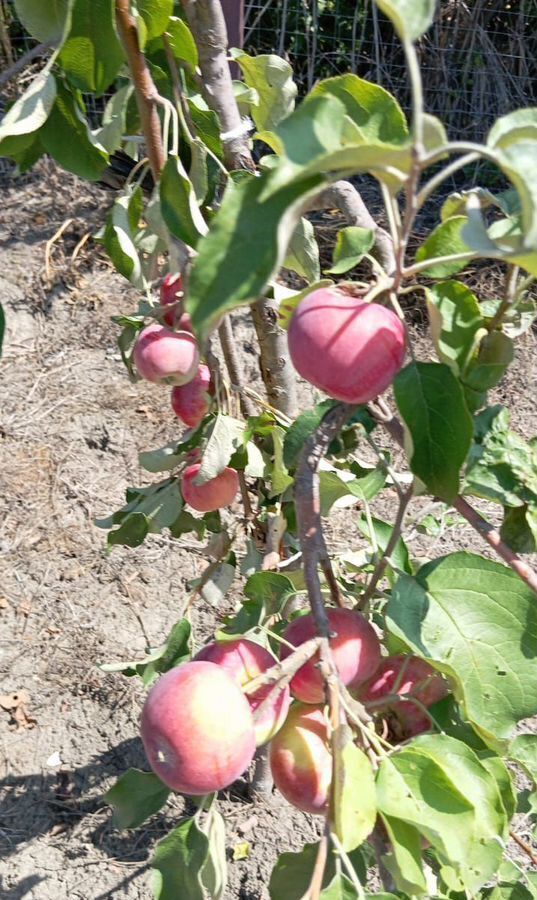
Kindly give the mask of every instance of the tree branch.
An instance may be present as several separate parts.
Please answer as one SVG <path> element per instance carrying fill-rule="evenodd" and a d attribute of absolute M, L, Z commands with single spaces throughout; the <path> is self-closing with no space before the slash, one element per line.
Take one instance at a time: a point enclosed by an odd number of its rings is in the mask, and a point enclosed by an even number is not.
<path fill-rule="evenodd" d="M 28 51 L 0 74 L 0 89 L 13 80 L 32 62 L 43 55 L 54 46 L 54 41 L 48 41 L 39 44 Z"/>
<path fill-rule="evenodd" d="M 130 5 L 129 0 L 115 0 L 116 6 L 116 19 L 119 36 L 126 54 L 135 90 L 142 128 L 147 146 L 147 152 L 154 178 L 158 180 L 166 158 L 162 141 L 161 124 L 157 109 L 157 90 L 140 47 L 138 37 L 136 22 L 130 11 Z"/>
<path fill-rule="evenodd" d="M 360 600 L 360 607 L 363 608 L 372 597 L 379 582 L 383 576 L 388 565 L 390 558 L 396 547 L 397 543 L 400 538 L 405 515 L 409 504 L 413 494 L 413 484 L 411 484 L 406 492 L 400 496 L 398 510 L 389 540 L 385 550 L 378 561 L 366 590 Z"/>
<path fill-rule="evenodd" d="M 264 298 L 251 305 L 252 317 L 260 348 L 260 366 L 269 401 L 272 406 L 292 419 L 296 417 L 297 409 L 296 376 L 289 357 L 286 332 L 280 327 L 278 317 L 278 302 Z"/>
<path fill-rule="evenodd" d="M 374 254 L 388 275 L 394 274 L 396 267 L 396 260 L 393 242 L 389 233 L 378 225 L 371 215 L 360 194 L 351 182 L 341 180 L 321 192 L 308 206 L 308 210 L 338 209 L 344 216 L 348 224 L 372 230 L 375 234 L 375 241 Z"/>
<path fill-rule="evenodd" d="M 537 572 L 504 543 L 499 533 L 464 497 L 458 496 L 453 505 L 460 514 L 489 545 L 495 552 L 524 582 L 533 592 L 537 595 Z M 385 427 L 396 443 L 404 449 L 404 430 L 400 421 L 388 411 L 386 405 L 378 402 L 370 403 L 368 407 L 374 418 Z"/>
<path fill-rule="evenodd" d="M 232 383 L 239 388 L 239 398 L 242 412 L 245 417 L 255 416 L 256 412 L 254 405 L 248 395 L 240 389 L 242 385 L 242 374 L 235 348 L 235 342 L 230 317 L 226 316 L 222 321 L 218 330 L 220 340 L 226 364 Z"/>

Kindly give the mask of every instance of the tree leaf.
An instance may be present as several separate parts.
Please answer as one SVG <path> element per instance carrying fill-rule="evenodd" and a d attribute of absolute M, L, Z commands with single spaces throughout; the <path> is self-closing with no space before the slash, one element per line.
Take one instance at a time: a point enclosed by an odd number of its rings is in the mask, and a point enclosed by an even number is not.
<path fill-rule="evenodd" d="M 162 172 L 160 186 L 161 209 L 163 218 L 172 234 L 192 248 L 196 247 L 200 237 L 207 233 L 207 226 L 199 209 L 194 189 L 179 157 L 170 156 L 167 161 Z"/>
<path fill-rule="evenodd" d="M 261 601 L 270 615 L 278 614 L 286 600 L 295 595 L 296 591 L 292 582 L 285 575 L 275 572 L 266 571 L 253 573 L 247 580 L 244 589 L 245 596 L 254 601 Z"/>
<path fill-rule="evenodd" d="M 499 331 L 494 331 L 486 334 L 480 342 L 477 354 L 467 367 L 461 378 L 468 406 L 473 411 L 483 405 L 486 401 L 486 392 L 498 384 L 514 357 L 514 344 L 511 338 Z"/>
<path fill-rule="evenodd" d="M 395 568 L 412 575 L 412 569 L 408 549 L 402 537 L 400 537 L 391 555 L 391 559 Z M 371 517 L 374 535 L 380 553 L 384 554 L 387 548 L 393 529 L 391 525 L 375 517 Z M 370 538 L 369 527 L 366 517 L 362 514 L 357 521 L 358 527 L 365 537 Z"/>
<path fill-rule="evenodd" d="M 61 39 L 67 19 L 70 4 L 69 0 L 49 0 L 45 3 L 41 0 L 14 0 L 16 14 L 26 31 L 39 41 L 44 42 L 52 41 L 56 43 Z"/>
<path fill-rule="evenodd" d="M 222 602 L 232 585 L 235 577 L 235 567 L 229 563 L 223 562 L 215 566 L 211 564 L 211 571 L 209 577 L 205 578 L 202 576 L 203 583 L 200 589 L 200 593 L 203 599 L 211 606 L 216 609 L 220 607 Z"/>
<path fill-rule="evenodd" d="M 272 469 L 272 488 L 273 496 L 284 493 L 293 484 L 294 478 L 290 476 L 283 459 L 283 453 L 284 431 L 280 426 L 274 426 L 272 433 L 274 452 L 274 457 Z"/>
<path fill-rule="evenodd" d="M 302 217 L 299 221 L 292 235 L 287 251 L 283 266 L 295 272 L 309 282 L 317 282 L 320 277 L 320 271 L 319 248 L 315 236 L 313 225 L 306 219 Z"/>
<path fill-rule="evenodd" d="M 450 366 L 455 375 L 459 375 L 464 369 L 475 348 L 476 337 L 484 325 L 479 302 L 470 289 L 459 281 L 445 281 L 426 289 L 426 298 L 433 340 L 440 360 Z"/>
<path fill-rule="evenodd" d="M 141 211 L 142 197 L 141 188 L 137 186 L 134 190 L 130 189 L 116 198 L 108 217 L 105 229 L 104 240 L 105 247 L 109 256 L 117 271 L 137 287 L 143 287 L 143 278 L 140 257 L 135 242 L 135 235 Z"/>
<path fill-rule="evenodd" d="M 502 838 L 506 824 L 506 816 L 496 781 L 472 750 L 462 742 L 446 735 L 421 735 L 394 754 L 382 760 L 377 777 L 377 793 L 379 810 L 391 819 L 402 820 L 419 831 L 433 846 L 440 861 L 453 870 L 458 883 L 447 885 L 451 890 L 464 889 L 474 892 L 486 883 L 496 871 L 502 857 L 502 848 L 498 839 Z"/>
<path fill-rule="evenodd" d="M 208 856 L 201 873 L 201 880 L 210 900 L 223 900 L 226 891 L 227 883 L 226 832 L 224 819 L 216 807 L 216 802 L 213 803 L 207 817 L 207 823 L 202 830 L 206 833 L 208 840 Z"/>
<path fill-rule="evenodd" d="M 202 882 L 202 872 L 207 861 L 209 852 L 209 840 L 197 824 L 195 819 L 191 818 L 184 821 L 158 843 L 149 865 L 156 870 L 155 881 L 155 900 L 194 900 L 206 900 L 206 895 Z"/>
<path fill-rule="evenodd" d="M 473 430 L 472 421 L 465 404 L 462 389 L 450 369 L 444 364 L 412 362 L 398 374 L 394 382 L 394 389 L 397 405 L 410 434 L 412 445 L 410 456 L 410 464 L 412 471 L 427 487 L 431 493 L 450 502 L 459 492 L 459 474 L 471 445 Z"/>
<path fill-rule="evenodd" d="M 108 163 L 109 155 L 104 149 L 98 145 L 90 131 L 88 124 L 74 95 L 62 84 L 58 81 L 56 100 L 49 116 L 40 132 L 40 138 L 45 149 L 62 167 L 76 175 L 90 181 L 95 181 L 100 179 Z"/>
<path fill-rule="evenodd" d="M 195 41 L 187 24 L 182 19 L 171 16 L 168 22 L 166 29 L 171 49 L 175 58 L 189 66 L 194 72 L 198 64 L 198 50 Z"/>
<path fill-rule="evenodd" d="M 106 105 L 103 115 L 102 124 L 100 128 L 94 132 L 94 138 L 97 144 L 104 148 L 110 155 L 120 148 L 125 133 L 127 105 L 130 97 L 133 91 L 133 85 L 127 84 L 115 92 Z"/>
<path fill-rule="evenodd" d="M 383 859 L 387 869 L 392 875 L 399 890 L 411 896 L 427 893 L 427 885 L 423 869 L 421 846 L 421 840 L 418 830 L 414 827 L 396 817 L 392 817 L 382 814 L 381 817 L 387 832 L 391 847 L 391 853 L 385 855 Z"/>
<path fill-rule="evenodd" d="M 115 4 L 110 0 L 94 0 L 90 3 L 85 0 L 72 0 L 70 25 L 59 56 L 59 61 L 70 82 L 82 91 L 100 96 L 104 93 L 114 80 L 124 62 L 124 54 L 115 29 Z"/>
<path fill-rule="evenodd" d="M 44 125 L 54 105 L 57 93 L 55 77 L 45 68 L 31 83 L 27 89 L 15 102 L 1 120 L 0 125 L 0 153 L 11 156 L 10 149 L 6 149 L 7 143 L 6 139 L 32 135 Z M 32 143 L 32 138 L 28 137 L 25 144 L 20 144 L 20 149 Z"/>
<path fill-rule="evenodd" d="M 132 660 L 124 662 L 104 663 L 99 666 L 102 671 L 110 673 L 120 673 L 127 677 L 140 676 L 146 685 L 150 684 L 157 676 L 182 663 L 190 658 L 190 649 L 189 645 L 191 633 L 190 623 L 185 619 L 181 619 L 173 626 L 165 643 L 159 647 L 150 649 L 144 658 L 137 660 Z"/>
<path fill-rule="evenodd" d="M 320 81 L 310 93 L 308 97 L 333 96 L 343 103 L 346 113 L 355 125 L 361 142 L 372 144 L 406 144 L 410 138 L 406 118 L 396 99 L 387 91 L 378 85 L 363 79 L 354 74 L 349 73 Z"/>
<path fill-rule="evenodd" d="M 537 713 L 537 607 L 534 594 L 510 569 L 500 564 L 469 553 L 461 552 L 446 556 L 422 567 L 415 578 L 401 576 L 394 588 L 386 609 L 386 620 L 389 631 L 402 641 L 411 652 L 428 660 L 455 681 L 456 695 L 463 708 L 465 717 L 493 749 L 504 748 L 518 722 Z"/>
<path fill-rule="evenodd" d="M 332 400 L 324 400 L 317 404 L 313 410 L 308 410 L 300 414 L 295 420 L 285 434 L 283 459 L 285 464 L 288 469 L 294 468 L 298 460 L 298 458 L 306 442 L 320 424 L 327 413 L 336 403 Z"/>
<path fill-rule="evenodd" d="M 137 4 L 137 9 L 145 24 L 146 32 L 146 40 L 149 41 L 156 37 L 160 36 L 167 28 L 170 17 L 173 13 L 173 9 L 174 5 L 173 0 L 136 0 Z"/>
<path fill-rule="evenodd" d="M 373 830 L 377 815 L 377 808 L 374 776 L 370 761 L 362 750 L 354 744 L 352 732 L 348 726 L 340 725 L 333 736 L 334 755 L 333 772 L 333 813 L 334 829 L 345 851 L 349 852 L 361 845 Z"/>
<path fill-rule="evenodd" d="M 257 129 L 261 131 L 273 131 L 279 123 L 293 111 L 297 94 L 297 87 L 293 80 L 293 71 L 291 65 L 279 56 L 271 54 L 263 54 L 253 57 L 241 51 L 234 51 L 232 55 L 240 67 L 246 84 L 249 88 L 253 88 L 256 92 L 258 100 L 251 108 L 251 113 Z"/>
<path fill-rule="evenodd" d="M 487 145 L 492 148 L 499 148 L 528 139 L 537 141 L 537 108 L 522 108 L 513 111 L 496 120 L 487 137 Z"/>
<path fill-rule="evenodd" d="M 338 230 L 333 256 L 333 263 L 331 268 L 326 271 L 330 274 L 343 274 L 358 265 L 374 244 L 375 236 L 373 230 L 355 226 L 349 226 Z"/>
<path fill-rule="evenodd" d="M 116 531 L 111 531 L 108 537 L 108 542 L 111 546 L 120 543 L 125 543 L 129 546 L 137 546 L 142 543 L 148 533 L 158 533 L 165 527 L 170 528 L 175 522 L 182 508 L 183 503 L 177 479 L 169 479 L 143 488 L 129 489 L 127 493 L 128 503 L 110 518 L 102 520 L 96 520 L 96 526 L 104 528 L 110 528 L 114 525 L 122 526 Z M 136 544 L 128 541 L 136 539 Z"/>
<path fill-rule="evenodd" d="M 170 791 L 155 774 L 135 769 L 129 769 L 118 779 L 114 786 L 107 791 L 103 799 L 108 804 L 114 808 L 113 825 L 120 830 L 137 828 L 151 816 L 158 812 L 164 805 L 169 795 Z"/>
<path fill-rule="evenodd" d="M 228 464 L 237 449 L 243 446 L 244 431 L 245 427 L 244 423 L 230 416 L 218 414 L 207 431 L 207 443 L 202 453 L 201 468 L 196 478 L 196 484 L 202 484 L 219 475 Z"/>
<path fill-rule="evenodd" d="M 537 787 L 537 734 L 532 733 L 520 734 L 516 736 L 509 748 L 509 758 L 522 766 Z"/>
<path fill-rule="evenodd" d="M 425 33 L 433 22 L 437 0 L 374 0 L 380 9 L 391 21 L 401 40 L 415 41 Z"/>
<path fill-rule="evenodd" d="M 269 883 L 269 892 L 271 900 L 301 900 L 305 896 L 310 883 L 318 852 L 318 843 L 305 845 L 300 851 L 282 853 L 274 866 Z M 365 881 L 366 875 L 366 868 L 363 855 L 359 849 L 348 855 L 360 881 Z M 329 851 L 328 858 L 323 880 L 323 887 L 328 888 L 336 874 L 334 851 Z"/>
<path fill-rule="evenodd" d="M 463 238 L 462 232 L 468 221 L 467 215 L 460 215 L 446 220 L 436 227 L 418 250 L 416 254 L 416 262 L 420 263 L 425 261 L 458 254 L 468 253 L 471 249 Z M 469 264 L 469 259 L 456 261 L 437 263 L 432 262 L 425 270 L 429 278 L 447 278 L 465 268 Z"/>
<path fill-rule="evenodd" d="M 220 209 L 212 221 L 211 230 L 199 243 L 197 256 L 191 270 L 187 303 L 197 335 L 203 340 L 225 312 L 260 296 L 283 261 L 289 240 L 296 224 L 303 197 L 318 187 L 323 180 L 317 175 L 308 182 L 283 188 L 265 204 L 259 202 L 264 186 L 264 176 L 253 178 L 246 176 L 237 182 L 229 181 Z"/>

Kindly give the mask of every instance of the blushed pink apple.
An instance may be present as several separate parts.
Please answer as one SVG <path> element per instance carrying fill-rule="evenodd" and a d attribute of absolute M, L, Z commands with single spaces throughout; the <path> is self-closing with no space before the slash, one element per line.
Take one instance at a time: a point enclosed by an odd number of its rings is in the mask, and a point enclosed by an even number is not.
<path fill-rule="evenodd" d="M 237 471 L 227 466 L 220 474 L 206 482 L 198 485 L 195 481 L 202 466 L 198 463 L 185 468 L 182 479 L 182 494 L 186 503 L 194 509 L 201 512 L 208 512 L 231 505 L 239 489 L 239 481 Z"/>
<path fill-rule="evenodd" d="M 160 302 L 162 306 L 173 305 L 175 308 L 164 314 L 163 320 L 170 328 L 174 328 L 182 314 L 183 281 L 181 273 L 168 273 L 163 280 L 160 289 Z"/>
<path fill-rule="evenodd" d="M 220 790 L 229 785 L 249 766 L 255 751 L 255 735 L 252 715 L 248 702 L 234 679 L 221 667 L 205 661 L 193 661 L 179 666 L 162 675 L 148 695 L 142 712 L 141 735 L 145 750 L 152 769 L 169 788 L 186 794 L 201 795 Z"/>
<path fill-rule="evenodd" d="M 133 353 L 133 360 L 139 375 L 150 382 L 183 385 L 192 380 L 196 374 L 199 364 L 199 355 L 197 342 L 193 336 L 186 332 L 175 332 L 157 323 L 153 323 L 142 330 L 137 339 Z"/>
<path fill-rule="evenodd" d="M 171 402 L 174 413 L 184 424 L 192 428 L 197 427 L 210 409 L 210 401 L 208 394 L 211 382 L 211 374 L 209 368 L 205 364 L 201 363 L 194 378 L 186 384 L 173 387 L 171 395 Z"/>
<path fill-rule="evenodd" d="M 272 741 L 270 747 L 270 765 L 275 785 L 288 802 L 299 809 L 312 814 L 325 814 L 328 808 L 330 787 L 332 779 L 332 758 L 329 740 L 329 725 L 323 707 L 297 703 L 292 705 L 284 725 Z"/>
<path fill-rule="evenodd" d="M 376 303 L 370 303 L 335 288 L 320 288 L 305 297 L 295 310 L 288 330 L 288 345 L 294 367 L 301 376 L 333 398 L 349 403 L 366 403 L 384 392 L 402 366 L 405 354 L 405 328 L 394 312 Z"/>
<path fill-rule="evenodd" d="M 251 681 L 275 665 L 277 661 L 270 652 L 258 644 L 243 638 L 231 641 L 213 642 L 203 648 L 194 658 L 210 661 L 225 668 L 243 688 Z M 285 720 L 291 700 L 288 686 L 279 691 L 274 685 L 265 685 L 247 697 L 253 714 L 257 745 L 260 746 L 273 738 Z"/>
<path fill-rule="evenodd" d="M 374 676 L 353 693 L 364 703 L 371 704 L 370 711 L 389 712 L 394 714 L 400 723 L 402 735 L 407 738 L 431 729 L 431 722 L 419 705 L 409 700 L 397 699 L 405 694 L 415 698 L 423 706 L 427 708 L 445 697 L 448 692 L 448 686 L 444 679 L 424 659 L 406 655 L 397 655 L 383 659 Z"/>
<path fill-rule="evenodd" d="M 368 679 L 375 671 L 380 661 L 380 643 L 375 631 L 362 614 L 354 610 L 331 608 L 327 611 L 332 636 L 330 642 L 334 660 L 339 676 L 345 686 Z M 321 703 L 324 698 L 324 683 L 318 667 L 319 658 L 317 653 L 301 667 L 290 682 L 291 694 L 297 699 L 306 703 Z M 284 639 L 296 648 L 315 636 L 317 632 L 313 616 L 310 614 L 294 619 L 286 629 Z M 291 654 L 292 649 L 283 643 L 280 657 L 284 659 Z"/>

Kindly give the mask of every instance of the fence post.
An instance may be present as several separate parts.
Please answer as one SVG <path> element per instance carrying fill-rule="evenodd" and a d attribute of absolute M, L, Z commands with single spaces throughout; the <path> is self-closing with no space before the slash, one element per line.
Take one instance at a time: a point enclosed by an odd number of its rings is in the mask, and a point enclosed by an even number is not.
<path fill-rule="evenodd" d="M 222 7 L 226 23 L 228 38 L 228 46 L 242 49 L 244 40 L 244 0 L 221 0 Z M 230 66 L 233 78 L 239 77 L 239 68 L 234 62 Z"/>

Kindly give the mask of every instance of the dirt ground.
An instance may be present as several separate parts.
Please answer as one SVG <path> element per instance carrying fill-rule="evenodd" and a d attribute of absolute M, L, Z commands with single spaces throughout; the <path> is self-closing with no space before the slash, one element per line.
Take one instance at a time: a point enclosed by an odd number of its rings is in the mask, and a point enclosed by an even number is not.
<path fill-rule="evenodd" d="M 42 163 L 29 178 L 0 187 L 0 295 L 9 322 L 0 376 L 0 894 L 4 900 L 93 900 L 150 898 L 148 861 L 154 845 L 183 811 L 178 797 L 145 826 L 133 832 L 115 832 L 101 795 L 128 766 L 147 768 L 137 730 L 143 690 L 136 681 L 100 672 L 98 662 L 130 659 L 163 642 L 187 594 L 186 584 L 206 566 L 200 544 L 155 536 L 136 551 L 121 547 L 107 554 L 104 534 L 93 521 L 122 505 L 125 488 L 148 480 L 136 461 L 138 452 L 165 444 L 178 432 L 164 391 L 150 385 L 130 385 L 115 345 L 116 331 L 110 315 L 131 310 L 136 300 L 90 240 L 80 247 L 80 240 L 99 227 L 111 195 L 57 171 L 50 163 Z M 237 843 L 249 841 L 250 858 L 230 863 L 229 899 L 266 900 L 269 874 L 278 854 L 314 839 L 319 825 L 275 797 L 253 806 L 240 790 L 224 797 L 230 859 Z M 534 334 L 522 340 L 513 372 L 497 392 L 497 400 L 512 402 L 514 427 L 529 437 L 535 430 L 537 371 Z M 440 537 L 428 552 L 439 554 L 460 546 L 486 552 L 472 532 L 463 527 Z M 250 334 L 239 317 L 236 324 L 246 382 L 259 380 Z M 215 623 L 215 610 L 194 607 L 193 624 L 200 638 L 208 637 Z M 330 527 L 333 547 L 349 544 L 349 513 Z M 2 703 L 14 692 L 19 698 L 17 729 Z M 54 244 L 46 244 L 70 220 Z M 418 542 L 413 548 L 418 554 L 426 548 Z"/>

